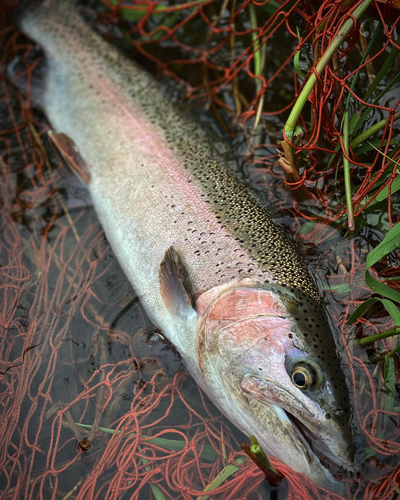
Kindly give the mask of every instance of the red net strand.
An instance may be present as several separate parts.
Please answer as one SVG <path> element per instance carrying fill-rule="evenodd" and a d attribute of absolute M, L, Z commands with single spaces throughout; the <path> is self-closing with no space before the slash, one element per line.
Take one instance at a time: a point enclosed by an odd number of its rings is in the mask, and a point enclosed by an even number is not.
<path fill-rule="evenodd" d="M 149 499 L 156 489 L 167 499 L 197 499 L 228 464 L 238 469 L 209 494 L 209 499 L 262 499 L 274 497 L 261 472 L 240 449 L 240 435 L 208 401 L 170 351 L 168 360 L 175 368 L 167 369 L 162 357 L 138 349 L 151 337 L 157 350 L 157 335 L 115 260 L 95 214 L 83 195 L 80 203 L 70 204 L 66 169 L 47 139 L 48 123 L 31 105 L 31 84 L 42 57 L 15 26 L 14 17 L 20 7 L 18 1 L 7 0 L 0 6 L 0 117 L 0 219 L 1 227 L 0 250 L 0 482 L 1 498 Z M 355 335 L 371 334 L 392 328 L 392 320 L 380 309 L 359 320 L 355 331 L 346 323 L 350 313 L 371 294 L 364 281 L 365 257 L 382 236 L 377 228 L 368 241 L 363 233 L 341 248 L 337 232 L 346 226 L 343 157 L 351 167 L 353 211 L 356 218 L 371 217 L 375 200 L 389 189 L 383 202 L 388 228 L 400 221 L 399 204 L 394 193 L 400 156 L 398 140 L 399 84 L 394 84 L 386 97 L 376 98 L 400 69 L 399 57 L 394 57 L 388 73 L 371 97 L 363 97 L 392 50 L 399 50 L 399 17 L 390 17 L 388 8 L 375 0 L 373 14 L 383 28 L 364 63 L 361 30 L 368 30 L 367 43 L 378 26 L 376 21 L 353 21 L 353 29 L 321 76 L 315 66 L 361 0 L 350 4 L 340 1 L 231 1 L 177 2 L 79 1 L 82 12 L 109 42 L 125 39 L 125 49 L 159 78 L 164 74 L 178 85 L 172 88 L 189 108 L 205 104 L 242 154 L 247 174 L 290 219 L 288 224 L 306 251 L 316 242 L 327 259 L 323 265 L 316 258 L 314 264 L 335 293 L 325 292 L 330 312 L 338 329 L 338 342 L 346 354 L 347 376 L 353 393 L 354 418 L 368 453 L 358 485 L 346 479 L 349 498 L 390 500 L 399 492 L 400 415 L 397 400 L 388 401 L 384 365 L 367 363 L 365 352 L 353 341 Z M 307 79 L 295 74 L 293 60 L 298 51 L 303 72 L 318 78 L 298 121 L 303 136 L 288 140 L 295 146 L 298 178 L 286 180 L 277 162 L 283 126 Z M 272 458 L 273 466 L 287 478 L 278 491 L 288 499 L 337 498 Z M 369 112 L 353 138 L 384 119 L 382 128 L 346 153 L 341 122 L 348 100 L 350 115 L 360 117 Z M 398 276 L 398 256 L 393 254 L 377 268 L 385 278 Z M 293 193 L 304 188 L 310 193 L 309 203 L 292 206 L 283 184 Z M 397 347 L 395 336 L 370 347 L 378 356 Z M 18 54 L 21 63 L 19 73 L 9 77 L 6 69 Z M 398 358 L 394 357 L 392 388 L 398 391 Z M 377 149 L 360 150 L 369 141 L 378 141 Z M 181 443 L 179 448 L 167 448 L 162 439 Z M 257 25 L 250 21 L 249 8 L 256 9 Z M 267 62 L 261 72 L 256 69 L 264 57 Z M 19 92 L 18 81 L 25 82 L 25 93 Z M 399 291 L 399 281 L 390 281 L 390 286 Z M 76 424 L 92 424 L 91 430 Z M 113 435 L 99 428 L 114 429 Z"/>

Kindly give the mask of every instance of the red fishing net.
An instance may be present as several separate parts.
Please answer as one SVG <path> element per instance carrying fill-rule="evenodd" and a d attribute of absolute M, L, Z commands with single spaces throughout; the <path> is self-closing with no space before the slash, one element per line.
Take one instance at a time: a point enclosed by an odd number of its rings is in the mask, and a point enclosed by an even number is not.
<path fill-rule="evenodd" d="M 203 396 L 170 347 L 152 327 L 118 265 L 83 190 L 73 182 L 47 138 L 48 124 L 41 113 L 32 109 L 29 83 L 40 58 L 33 43 L 20 34 L 12 20 L 19 7 L 17 0 L 1 4 L 0 145 L 1 194 L 0 447 L 0 498 L 214 499 L 335 498 L 273 459 L 273 464 L 288 478 L 277 490 L 267 485 L 262 472 L 240 451 L 240 435 Z M 307 76 L 346 23 L 357 2 L 246 1 L 140 2 L 80 2 L 83 14 L 106 39 L 119 44 L 157 76 L 167 75 L 180 84 L 171 90 L 192 107 L 205 105 L 232 140 L 235 149 L 243 158 L 249 179 L 285 210 L 305 249 L 317 242 L 326 259 L 310 255 L 332 291 L 325 293 L 348 365 L 347 377 L 354 392 L 355 419 L 367 457 L 359 486 L 347 480 L 349 498 L 395 499 L 400 490 L 399 445 L 398 360 L 395 356 L 373 365 L 353 338 L 393 328 L 391 321 L 381 308 L 371 309 L 369 319 L 360 319 L 355 331 L 346 323 L 350 312 L 372 293 L 364 283 L 365 256 L 399 219 L 399 203 L 395 196 L 400 146 L 398 138 L 400 51 L 398 16 L 383 3 L 373 2 L 369 18 L 356 22 L 309 96 L 298 122 L 303 132 L 290 140 L 296 143 L 294 168 L 285 176 L 277 160 L 283 128 Z M 29 82 L 27 96 L 20 93 L 6 70 L 17 53 L 23 62 L 20 77 Z M 385 278 L 396 277 L 398 261 L 393 252 L 376 270 Z M 347 226 L 352 212 L 359 236 L 338 245 L 338 232 Z M 372 345 L 379 356 L 396 348 L 396 335 Z M 345 168 L 349 168 L 351 208 L 345 199 Z M 283 183 L 292 191 L 296 209 L 289 210 Z M 342 120 L 349 109 L 349 140 L 345 135 Z"/>

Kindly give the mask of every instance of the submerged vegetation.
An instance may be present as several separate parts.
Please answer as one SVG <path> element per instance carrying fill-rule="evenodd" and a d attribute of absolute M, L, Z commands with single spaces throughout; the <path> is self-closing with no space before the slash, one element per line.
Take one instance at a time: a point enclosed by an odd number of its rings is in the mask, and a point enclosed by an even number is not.
<path fill-rule="evenodd" d="M 366 474 L 366 493 L 386 500 L 400 487 L 397 464 L 389 462 L 400 450 L 398 389 L 400 340 L 399 285 L 400 209 L 400 140 L 399 136 L 400 72 L 399 14 L 369 0 L 344 2 L 285 0 L 209 0 L 179 1 L 90 0 L 80 2 L 83 13 L 107 39 L 121 45 L 160 79 L 164 73 L 179 85 L 164 84 L 189 107 L 204 104 L 244 158 L 245 166 L 257 188 L 263 189 L 266 178 L 280 187 L 266 194 L 274 204 L 292 212 L 305 246 L 317 243 L 323 253 L 334 256 L 325 274 L 336 297 L 331 306 L 350 365 L 349 378 L 354 390 L 358 423 L 368 437 L 368 457 L 384 464 Z M 7 118 L 0 137 L 5 145 L 0 164 L 4 180 L 1 185 L 5 224 L 2 258 L 10 263 L 4 270 L 4 324 L 18 333 L 4 345 L 0 372 L 14 378 L 4 389 L 4 399 L 15 393 L 20 365 L 39 396 L 28 386 L 23 388 L 30 405 L 22 424 L 14 430 L 18 440 L 28 443 L 29 453 L 37 454 L 38 477 L 23 476 L 32 464 L 6 467 L 8 499 L 15 495 L 23 481 L 32 485 L 32 496 L 54 491 L 63 472 L 78 460 L 70 452 L 77 442 L 95 443 L 79 464 L 95 461 L 101 449 L 94 439 L 100 433 L 107 446 L 107 436 L 114 441 L 89 479 L 81 471 L 75 489 L 64 491 L 64 498 L 84 498 L 97 488 L 127 496 L 131 484 L 137 484 L 137 499 L 147 484 L 156 500 L 175 498 L 183 490 L 187 498 L 232 498 L 246 490 L 250 498 L 265 498 L 257 490 L 264 476 L 252 466 L 225 420 L 214 414 L 181 374 L 167 375 L 157 362 L 148 376 L 149 359 L 137 364 L 131 351 L 132 340 L 127 332 L 131 324 L 152 328 L 119 273 L 97 223 L 90 219 L 88 229 L 82 224 L 83 212 L 70 213 L 62 198 L 62 169 L 46 139 L 47 126 L 30 109 L 29 97 L 21 97 L 3 74 L 2 111 Z M 28 78 L 38 60 L 30 44 L 8 26 L 0 31 L 6 66 L 22 46 L 24 50 Z M 53 385 L 61 384 L 66 403 L 57 407 L 57 416 L 45 408 Z M 52 379 L 60 351 L 73 358 L 61 382 Z M 305 497 L 308 491 L 321 498 L 312 484 L 288 482 L 292 496 Z M 97 285 L 110 269 L 116 280 L 105 281 L 111 295 L 107 297 Z M 4 403 L 8 418 L 17 421 L 10 397 Z M 366 347 L 370 362 L 364 363 L 358 347 Z M 15 166 L 14 149 L 22 158 L 22 166 Z M 176 408 L 184 415 L 178 425 L 174 419 Z M 284 183 L 291 195 L 290 203 L 281 188 Z M 79 368 L 89 363 L 93 371 L 88 374 Z M 253 452 L 264 458 L 254 442 Z M 41 362 L 45 373 L 36 377 Z M 134 452 L 140 459 L 137 464 L 131 459 Z M 361 371 L 367 381 L 356 378 Z M 274 462 L 279 472 L 288 472 Z"/>

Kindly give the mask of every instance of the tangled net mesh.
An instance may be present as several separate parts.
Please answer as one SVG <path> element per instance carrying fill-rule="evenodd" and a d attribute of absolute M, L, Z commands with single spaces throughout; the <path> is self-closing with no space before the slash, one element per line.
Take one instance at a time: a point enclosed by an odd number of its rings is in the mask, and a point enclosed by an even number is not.
<path fill-rule="evenodd" d="M 72 206 L 65 190 L 65 167 L 47 140 L 48 124 L 40 113 L 32 109 L 29 83 L 40 59 L 33 46 L 10 21 L 0 27 L 1 63 L 0 127 L 1 217 L 0 426 L 0 498 L 148 498 L 161 492 L 168 499 L 204 498 L 201 493 L 229 463 L 235 470 L 220 486 L 213 486 L 209 499 L 274 498 L 261 471 L 242 453 L 236 431 L 204 397 L 188 374 L 182 369 L 171 348 L 160 341 L 118 266 L 92 208 L 83 202 Z M 297 146 L 297 177 L 284 177 L 277 163 L 283 125 L 305 79 L 293 71 L 293 56 L 300 51 L 301 63 L 311 69 L 351 14 L 345 2 L 251 2 L 200 0 L 185 3 L 105 2 L 81 2 L 82 11 L 108 40 L 123 40 L 125 48 L 158 75 L 165 74 L 179 82 L 180 98 L 193 106 L 205 104 L 234 142 L 238 136 L 249 173 L 262 188 L 266 178 L 285 184 L 294 195 L 293 228 L 298 220 L 314 222 L 301 236 L 305 244 L 317 241 L 323 250 L 335 231 L 346 226 L 348 209 L 342 201 L 344 185 L 342 115 L 349 94 L 353 113 L 370 112 L 360 132 L 385 118 L 385 124 L 379 129 L 377 149 L 360 152 L 355 145 L 345 154 L 351 165 L 353 180 L 353 213 L 357 219 L 388 186 L 386 213 L 389 228 L 400 220 L 391 194 L 400 154 L 395 138 L 399 99 L 394 93 L 386 104 L 363 99 L 353 83 L 355 74 L 366 87 L 375 65 L 379 67 L 391 51 L 400 50 L 397 37 L 399 21 L 390 17 L 387 4 L 375 2 L 374 16 L 381 21 L 382 33 L 370 55 L 360 63 L 368 38 L 363 36 L 358 22 L 310 95 L 299 121 L 304 134 Z M 348 314 L 370 293 L 361 278 L 365 259 L 354 238 L 347 246 L 339 263 L 329 263 L 326 277 L 336 288 L 347 284 L 349 292 L 327 297 L 347 354 L 349 380 L 354 392 L 355 418 L 370 450 L 363 480 L 351 494 L 353 498 L 394 498 L 400 489 L 399 466 L 394 458 L 400 452 L 398 407 L 384 396 L 389 383 L 380 364 L 372 369 L 361 350 L 349 343 Z M 335 498 L 272 458 L 273 465 L 286 476 L 285 498 Z M 5 70 L 17 53 L 24 63 L 27 95 L 20 93 Z M 359 329 L 368 334 L 391 328 L 391 320 L 381 312 L 372 319 L 359 320 Z M 295 191 L 307 193 L 320 212 L 313 213 L 296 200 Z M 156 353 L 168 354 L 173 370 L 144 347 L 150 334 Z M 18 1 L 3 2 L 1 9 L 9 21 L 19 8 Z M 397 275 L 397 255 L 387 261 L 382 277 Z M 378 344 L 388 352 L 397 344 L 393 337 Z M 397 388 L 398 361 L 395 357 L 392 387 Z M 119 430 L 111 435 L 98 428 Z M 79 188 L 74 187 L 75 200 L 80 198 Z M 394 72 L 400 63 L 393 57 Z M 370 21 L 370 35 L 377 25 Z M 155 438 L 169 439 L 169 446 Z M 301 26 L 301 41 L 295 27 Z M 75 425 L 90 424 L 90 429 Z"/>

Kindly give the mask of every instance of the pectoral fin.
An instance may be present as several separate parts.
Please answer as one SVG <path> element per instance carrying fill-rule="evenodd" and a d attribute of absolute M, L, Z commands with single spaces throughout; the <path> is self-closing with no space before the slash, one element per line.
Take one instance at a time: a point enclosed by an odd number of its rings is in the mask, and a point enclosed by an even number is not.
<path fill-rule="evenodd" d="M 72 170 L 84 184 L 88 185 L 91 179 L 90 168 L 88 164 L 81 155 L 78 148 L 73 140 L 67 135 L 63 133 L 57 133 L 51 130 L 48 135 Z"/>
<path fill-rule="evenodd" d="M 166 252 L 163 260 L 160 266 L 159 276 L 160 292 L 165 305 L 172 314 L 183 316 L 191 312 L 195 309 L 194 302 L 191 291 L 190 282 L 186 271 L 179 255 L 174 247 L 170 247 Z"/>

